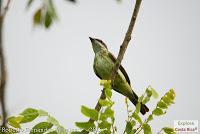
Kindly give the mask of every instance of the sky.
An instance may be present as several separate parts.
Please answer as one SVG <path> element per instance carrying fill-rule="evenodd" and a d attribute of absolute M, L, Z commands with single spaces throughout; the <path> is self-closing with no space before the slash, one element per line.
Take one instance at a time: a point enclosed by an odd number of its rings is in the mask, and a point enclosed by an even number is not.
<path fill-rule="evenodd" d="M 122 0 L 122 2 L 117 2 L 114 0 L 79 0 L 77 4 L 72 4 L 63 0 L 56 1 L 56 6 L 59 16 L 59 20 L 50 29 L 34 28 L 32 25 L 32 17 L 35 10 L 40 6 L 40 2 L 36 1 L 30 10 L 26 10 L 26 0 L 16 1 L 12 0 L 4 25 L 4 44 L 8 73 L 8 82 L 6 92 L 7 111 L 9 115 L 15 115 L 29 107 L 45 110 L 58 119 L 60 123 L 68 129 L 75 128 L 74 122 L 88 120 L 80 112 L 81 105 L 85 105 L 89 107 L 94 107 L 100 95 L 102 87 L 99 84 L 99 80 L 95 75 L 93 71 L 93 63 L 94 55 L 90 41 L 88 37 L 93 37 L 101 39 L 106 43 L 110 51 L 115 55 L 117 55 L 129 23 L 134 4 L 134 0 Z M 149 85 L 156 89 L 160 96 L 164 95 L 169 89 L 173 88 L 177 96 L 174 104 L 168 109 L 167 114 L 162 117 L 156 118 L 150 123 L 154 133 L 159 131 L 162 127 L 166 126 L 173 127 L 174 120 L 200 120 L 200 92 L 199 88 L 200 78 L 200 37 L 200 13 L 200 0 L 143 0 L 135 27 L 133 35 L 123 60 L 122 63 L 128 74 L 135 92 L 140 96 Z M 118 133 L 122 133 L 127 117 L 123 96 L 117 93 L 113 92 L 113 96 L 116 119 L 116 124 L 118 128 Z M 152 100 L 148 106 L 152 109 L 155 107 L 158 100 Z"/>

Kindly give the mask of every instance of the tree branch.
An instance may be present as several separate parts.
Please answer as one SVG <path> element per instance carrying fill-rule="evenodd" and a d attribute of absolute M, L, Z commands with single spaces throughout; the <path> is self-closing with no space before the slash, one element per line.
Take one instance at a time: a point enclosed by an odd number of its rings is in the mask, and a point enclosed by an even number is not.
<path fill-rule="evenodd" d="M 120 47 L 120 48 L 116 62 L 110 75 L 110 80 L 112 80 L 112 82 L 115 78 L 118 70 L 122 61 L 127 48 L 129 43 L 131 39 L 131 35 L 134 27 L 135 25 L 136 20 L 140 7 L 142 0 L 136 0 L 136 1 L 132 15 L 130 23 L 126 34 L 122 44 Z M 100 106 L 99 101 L 94 108 L 98 111 L 101 109 L 101 104 Z M 101 94 L 100 99 L 105 99 L 105 97 L 104 88 Z M 95 122 L 91 119 L 88 121 L 93 122 Z"/>
<path fill-rule="evenodd" d="M 5 102 L 5 92 L 7 76 L 6 65 L 5 60 L 5 56 L 3 46 L 2 35 L 3 37 L 3 25 L 4 19 L 10 3 L 10 0 L 7 0 L 6 6 L 5 7 L 3 11 L 3 13 L 1 9 L 2 4 L 2 0 L 0 2 L 0 99 L 2 114 L 2 126 L 4 127 L 6 124 L 6 118 L 7 116 Z"/>

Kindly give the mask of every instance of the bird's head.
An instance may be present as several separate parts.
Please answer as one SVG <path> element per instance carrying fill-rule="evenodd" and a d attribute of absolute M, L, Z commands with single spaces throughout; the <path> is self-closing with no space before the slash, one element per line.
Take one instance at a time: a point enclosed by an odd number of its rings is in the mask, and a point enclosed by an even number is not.
<path fill-rule="evenodd" d="M 89 37 L 91 41 L 94 52 L 95 53 L 96 53 L 102 50 L 106 50 L 107 51 L 108 50 L 106 45 L 102 40 Z"/>

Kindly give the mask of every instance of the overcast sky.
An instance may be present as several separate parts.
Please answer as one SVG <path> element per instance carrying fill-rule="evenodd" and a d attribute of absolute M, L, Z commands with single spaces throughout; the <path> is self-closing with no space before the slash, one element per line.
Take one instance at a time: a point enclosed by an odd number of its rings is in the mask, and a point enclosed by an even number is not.
<path fill-rule="evenodd" d="M 80 111 L 80 106 L 85 105 L 90 107 L 94 107 L 99 97 L 101 88 L 99 84 L 99 80 L 95 75 L 93 71 L 93 61 L 94 55 L 88 36 L 102 39 L 108 46 L 109 50 L 114 54 L 117 55 L 121 43 L 124 37 L 131 15 L 134 3 L 134 0 L 122 0 L 121 4 L 113 0 L 81 0 L 75 5 L 63 0 L 56 1 L 59 17 L 59 21 L 48 30 L 32 27 L 32 15 L 40 3 L 38 0 L 28 12 L 25 8 L 26 0 L 13 0 L 6 18 L 4 30 L 4 41 L 8 71 L 7 100 L 8 111 L 9 115 L 17 114 L 28 107 L 43 109 L 47 111 L 59 120 L 61 124 L 67 128 L 74 128 L 74 121 L 87 121 Z M 156 118 L 152 121 L 153 131 L 156 132 L 164 126 L 169 126 L 173 127 L 173 121 L 179 119 L 189 119 L 200 120 L 200 92 L 199 88 L 200 78 L 200 12 L 200 0 L 144 0 L 142 3 L 133 36 L 122 63 L 130 78 L 135 91 L 140 95 L 144 92 L 145 88 L 149 85 L 153 87 L 162 95 L 171 88 L 175 89 L 177 95 L 176 104 L 171 106 L 165 116 Z M 125 126 L 125 121 L 127 117 L 124 102 L 124 97 L 115 92 L 112 99 L 116 102 L 114 108 L 115 108 L 116 122 L 120 134 Z M 155 107 L 157 99 L 148 105 L 151 109 Z"/>

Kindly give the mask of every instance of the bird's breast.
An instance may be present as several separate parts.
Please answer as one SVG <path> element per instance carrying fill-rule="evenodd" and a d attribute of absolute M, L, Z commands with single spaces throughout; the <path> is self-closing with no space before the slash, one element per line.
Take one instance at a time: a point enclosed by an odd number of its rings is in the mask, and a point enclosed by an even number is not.
<path fill-rule="evenodd" d="M 100 52 L 95 55 L 94 63 L 94 67 L 96 70 L 96 74 L 97 72 L 99 76 L 103 79 L 109 79 L 109 76 L 111 72 L 114 65 L 114 64 L 110 58 L 109 57 L 107 53 L 105 52 Z"/>

